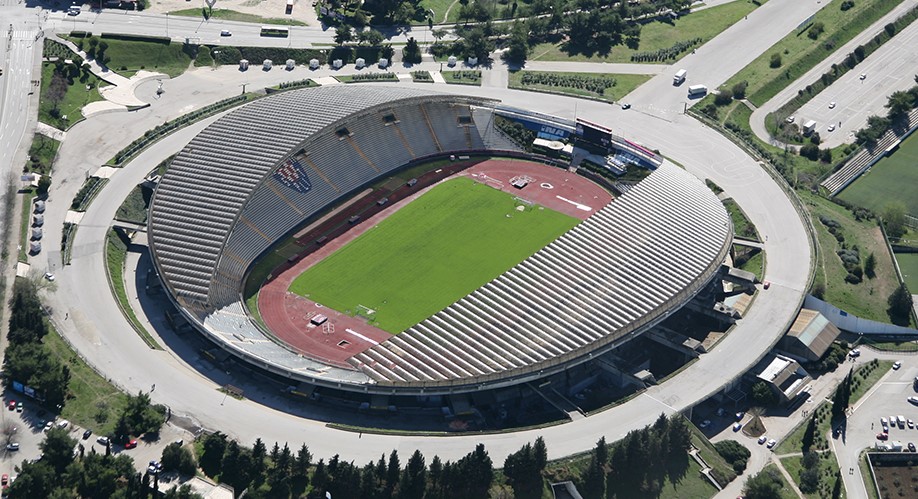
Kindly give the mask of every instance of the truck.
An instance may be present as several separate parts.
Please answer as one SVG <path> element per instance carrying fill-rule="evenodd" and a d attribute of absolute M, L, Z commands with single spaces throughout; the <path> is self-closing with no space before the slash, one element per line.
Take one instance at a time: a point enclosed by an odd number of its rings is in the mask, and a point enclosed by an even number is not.
<path fill-rule="evenodd" d="M 292 14 L 292 12 L 294 5 L 294 0 L 287 0 L 285 12 L 287 14 Z"/>
<path fill-rule="evenodd" d="M 897 426 L 901 429 L 904 429 L 906 424 L 906 418 L 902 415 L 898 415 L 896 419 Z"/>
<path fill-rule="evenodd" d="M 810 134 L 815 130 L 816 126 L 816 122 L 814 120 L 810 120 L 805 123 L 803 127 L 803 131 L 804 135 L 806 135 Z"/>
<path fill-rule="evenodd" d="M 685 69 L 681 69 L 673 76 L 673 82 L 674 86 L 680 85 L 686 80 L 687 70 Z"/>
<path fill-rule="evenodd" d="M 693 85 L 688 87 L 688 95 L 691 99 L 691 97 L 700 97 L 706 95 L 708 90 L 705 85 Z"/>

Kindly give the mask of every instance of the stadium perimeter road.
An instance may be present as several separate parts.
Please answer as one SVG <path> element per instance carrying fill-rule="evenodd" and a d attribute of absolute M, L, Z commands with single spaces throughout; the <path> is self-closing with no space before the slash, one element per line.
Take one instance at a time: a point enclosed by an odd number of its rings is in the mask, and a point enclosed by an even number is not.
<path fill-rule="evenodd" d="M 797 312 L 809 274 L 811 255 L 804 224 L 778 185 L 731 142 L 689 118 L 680 115 L 671 123 L 641 113 L 627 113 L 609 105 L 584 105 L 580 101 L 580 117 L 615 126 L 619 132 L 661 150 L 700 177 L 710 177 L 734 197 L 767 240 L 769 290 L 760 293 L 746 318 L 712 351 L 671 380 L 618 407 L 578 421 L 540 430 L 484 436 L 476 435 L 436 438 L 358 434 L 328 429 L 320 422 L 306 419 L 314 409 L 305 404 L 294 404 L 271 393 L 246 393 L 255 401 L 227 398 L 217 391 L 218 385 L 169 352 L 150 351 L 118 312 L 115 300 L 107 290 L 104 263 L 104 234 L 122 198 L 162 159 L 175 152 L 208 122 L 199 123 L 172 135 L 147 150 L 122 171 L 117 173 L 85 214 L 75 239 L 72 265 L 58 271 L 57 290 L 47 298 L 56 324 L 84 356 L 128 392 L 147 391 L 155 383 L 154 401 L 169 405 L 175 413 L 192 415 L 208 428 L 219 429 L 247 443 L 259 437 L 269 442 L 307 443 L 316 456 L 337 455 L 360 462 L 376 458 L 394 448 L 406 453 L 420 448 L 424 454 L 455 460 L 483 441 L 497 464 L 526 442 L 544 436 L 552 457 L 560 457 L 590 448 L 602 434 L 612 441 L 651 422 L 657 415 L 683 409 L 721 389 L 728 381 L 746 370 L 777 341 Z M 77 158 L 105 158 L 123 144 L 106 144 L 106 132 L 121 128 L 117 135 L 141 135 L 155 120 L 140 120 L 132 113 L 116 113 L 92 118 L 72 129 L 58 168 L 69 173 L 63 183 L 54 183 L 46 222 L 58 227 L 88 165 Z M 542 94 L 536 101 L 530 93 L 460 88 L 436 85 L 437 90 L 487 93 L 511 105 L 571 118 L 575 99 Z M 56 231 L 49 231 L 48 247 L 55 247 Z M 226 82 L 228 95 L 236 92 L 235 83 Z M 285 408 L 288 413 L 268 406 Z"/>
<path fill-rule="evenodd" d="M 832 147 L 854 141 L 854 133 L 865 126 L 869 115 L 886 115 L 885 104 L 889 95 L 898 90 L 906 90 L 915 84 L 913 78 L 918 59 L 918 23 L 913 23 L 897 34 L 874 53 L 813 98 L 799 110 L 794 111 L 796 124 L 802 127 L 807 120 L 817 121 L 816 131 L 820 133 L 821 145 Z M 752 113 L 750 123 L 753 132 L 762 140 L 769 143 L 777 144 L 767 130 L 765 121 L 768 114 L 774 112 L 796 95 L 800 89 L 817 80 L 835 64 L 839 63 L 859 45 L 865 44 L 888 24 L 918 5 L 917 0 L 906 0 L 798 79 Z M 833 122 L 837 129 L 828 133 L 827 126 Z M 833 101 L 838 103 L 833 110 L 827 106 Z M 863 81 L 858 77 L 862 74 L 867 75 Z"/>

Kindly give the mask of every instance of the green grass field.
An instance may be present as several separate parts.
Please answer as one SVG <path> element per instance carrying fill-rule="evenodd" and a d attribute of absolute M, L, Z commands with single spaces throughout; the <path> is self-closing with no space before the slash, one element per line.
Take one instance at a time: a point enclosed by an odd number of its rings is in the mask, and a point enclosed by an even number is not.
<path fill-rule="evenodd" d="M 589 97 L 606 100 L 612 102 L 617 101 L 651 78 L 652 75 L 618 74 L 583 73 L 542 72 L 532 71 L 516 71 L 509 74 L 509 88 L 571 95 L 581 97 Z M 522 80 L 523 74 L 527 72 L 561 76 L 567 75 L 591 78 L 610 77 L 615 79 L 615 85 L 606 89 L 600 94 L 589 90 L 565 86 L 555 86 L 544 84 L 531 84 L 523 85 Z"/>
<path fill-rule="evenodd" d="M 898 263 L 906 284 L 906 285 L 912 294 L 918 293 L 918 253 L 896 253 L 895 257 Z"/>
<path fill-rule="evenodd" d="M 754 10 L 757 6 L 748 0 L 733 2 L 702 10 L 681 17 L 672 23 L 660 22 L 652 22 L 642 26 L 639 45 L 636 50 L 620 45 L 612 48 L 611 53 L 604 57 L 596 55 L 592 57 L 580 54 L 568 54 L 557 44 L 545 43 L 534 46 L 531 52 L 530 60 L 556 61 L 584 61 L 622 63 L 630 63 L 632 54 L 639 52 L 648 52 L 671 47 L 676 43 L 690 40 L 698 37 L 702 38 L 702 45 Z M 673 61 L 664 61 L 659 63 L 665 64 Z"/>
<path fill-rule="evenodd" d="M 918 216 L 918 134 L 914 134 L 901 144 L 898 150 L 892 155 L 881 160 L 867 173 L 863 175 L 840 193 L 838 197 L 848 202 L 870 209 L 876 213 L 881 213 L 889 202 L 900 202 L 904 204 L 908 212 L 914 216 Z"/>
<path fill-rule="evenodd" d="M 549 243 L 579 223 L 575 218 L 537 206 L 523 211 L 516 211 L 517 203 L 507 194 L 465 178 L 458 178 L 439 185 L 417 200 L 404 207 L 295 279 L 289 290 L 332 308 L 347 313 L 356 313 L 358 305 L 376 310 L 373 324 L 389 332 L 398 333 L 428 317 L 499 275 Z"/>
<path fill-rule="evenodd" d="M 183 43 L 167 43 L 138 40 L 124 40 L 105 37 L 101 39 L 109 46 L 104 52 L 110 59 L 107 67 L 129 78 L 140 69 L 165 73 L 173 78 L 183 73 L 189 66 L 193 58 L 183 49 Z M 80 38 L 68 37 L 74 43 L 78 42 Z"/>
<path fill-rule="evenodd" d="M 72 124 L 82 119 L 81 109 L 89 103 L 103 99 L 97 88 L 108 84 L 89 73 L 85 82 L 75 79 L 73 84 L 66 87 L 66 91 L 58 105 L 59 112 L 58 117 L 52 116 L 53 105 L 48 95 L 48 91 L 54 72 L 55 64 L 46 62 L 42 66 L 41 93 L 42 97 L 39 104 L 39 121 L 60 129 L 65 130 Z"/>
<path fill-rule="evenodd" d="M 262 24 L 274 24 L 298 26 L 305 26 L 308 24 L 299 20 L 284 18 L 268 18 L 252 14 L 244 13 L 226 9 L 212 9 L 208 14 L 208 19 L 214 19 L 243 22 Z M 204 19 L 205 8 L 192 8 L 169 12 L 168 15 L 190 17 Z"/>

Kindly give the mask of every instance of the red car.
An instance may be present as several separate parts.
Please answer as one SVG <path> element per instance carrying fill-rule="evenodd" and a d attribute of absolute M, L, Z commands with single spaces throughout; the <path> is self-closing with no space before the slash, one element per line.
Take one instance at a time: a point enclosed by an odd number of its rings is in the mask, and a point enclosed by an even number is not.
<path fill-rule="evenodd" d="M 11 400 L 8 404 L 8 410 L 10 410 L 11 411 L 16 409 L 17 403 L 15 400 Z"/>
<path fill-rule="evenodd" d="M 8 474 L 3 474 L 1 479 L 0 480 L 0 487 L 1 485 L 3 489 L 6 489 L 9 485 L 9 478 Z"/>
<path fill-rule="evenodd" d="M 875 437 L 879 440 L 888 440 L 889 437 L 887 433 L 878 433 Z"/>
<path fill-rule="evenodd" d="M 132 449 L 136 447 L 137 447 L 137 441 L 136 439 L 132 439 L 124 445 L 124 448 L 127 449 Z"/>

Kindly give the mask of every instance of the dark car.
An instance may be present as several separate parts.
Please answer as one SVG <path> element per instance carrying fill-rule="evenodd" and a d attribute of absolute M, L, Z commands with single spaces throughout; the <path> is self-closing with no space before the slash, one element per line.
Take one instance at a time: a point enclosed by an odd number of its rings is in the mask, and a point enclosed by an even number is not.
<path fill-rule="evenodd" d="M 82 438 L 85 440 L 89 438 L 92 434 L 92 430 L 90 429 L 86 429 L 83 434 Z"/>
<path fill-rule="evenodd" d="M 909 442 L 907 445 L 909 451 L 912 452 L 916 452 L 916 448 L 914 444 L 915 443 Z"/>

